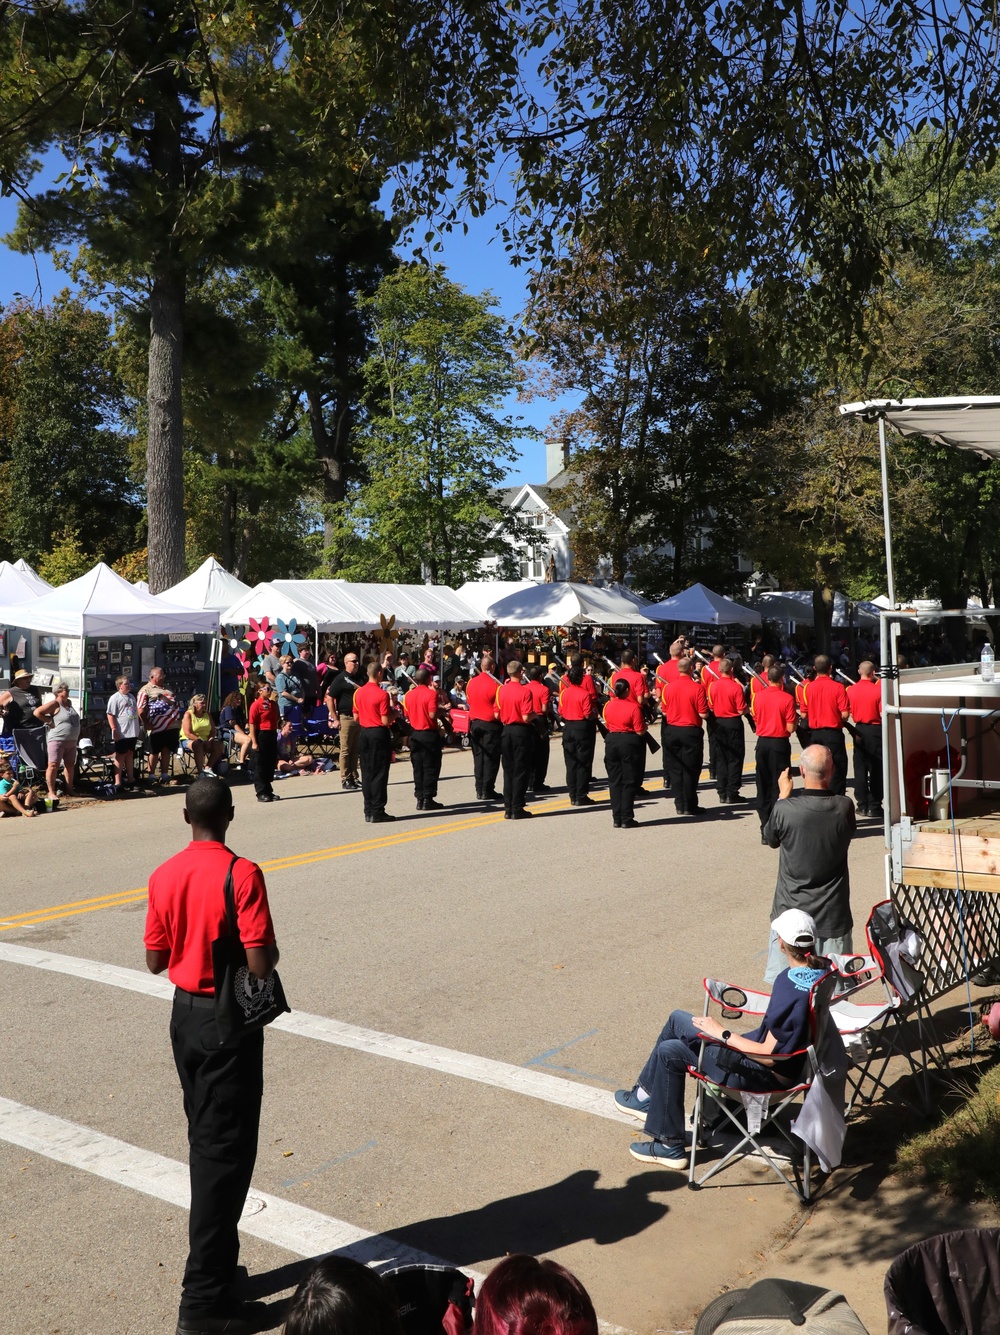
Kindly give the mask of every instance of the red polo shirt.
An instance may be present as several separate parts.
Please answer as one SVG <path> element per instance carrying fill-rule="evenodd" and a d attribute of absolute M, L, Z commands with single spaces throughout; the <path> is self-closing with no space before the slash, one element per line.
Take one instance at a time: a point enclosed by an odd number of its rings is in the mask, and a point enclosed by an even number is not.
<path fill-rule="evenodd" d="M 846 693 L 854 721 L 859 724 L 880 724 L 882 717 L 882 695 L 880 682 L 874 680 L 863 678 L 846 689 Z"/>
<path fill-rule="evenodd" d="M 592 673 L 585 671 L 583 681 L 583 687 L 591 697 L 592 701 L 597 701 L 599 693 Z"/>
<path fill-rule="evenodd" d="M 731 677 L 718 676 L 710 681 L 706 693 L 709 707 L 717 719 L 738 717 L 745 712 L 746 705 L 742 687 Z"/>
<path fill-rule="evenodd" d="M 551 702 L 551 692 L 547 684 L 543 681 L 529 680 L 526 684 L 531 694 L 533 703 L 533 711 L 539 715 L 546 716 Z"/>
<path fill-rule="evenodd" d="M 361 727 L 370 728 L 388 725 L 391 713 L 388 695 L 377 682 L 368 681 L 365 685 L 358 688 L 354 694 L 353 713 Z M 413 692 L 408 690 L 406 698 Z"/>
<path fill-rule="evenodd" d="M 710 684 L 714 681 L 721 680 L 721 673 L 718 667 L 719 660 L 713 660 L 702 665 L 700 677 L 702 683 L 707 690 Z"/>
<path fill-rule="evenodd" d="M 648 693 L 646 682 L 641 673 L 635 669 L 627 666 L 623 666 L 613 673 L 610 683 L 612 689 L 618 680 L 624 680 L 628 682 L 630 691 L 630 696 L 636 703 L 640 703 Z"/>
<path fill-rule="evenodd" d="M 607 702 L 602 713 L 603 720 L 610 733 L 630 733 L 641 734 L 644 730 L 644 719 L 639 705 L 629 697 L 622 699 L 615 697 Z"/>
<path fill-rule="evenodd" d="M 248 718 L 248 724 L 253 726 L 259 731 L 278 731 L 280 724 L 280 717 L 277 702 L 271 699 L 258 697 L 251 703 Z"/>
<path fill-rule="evenodd" d="M 702 716 L 707 713 L 708 703 L 704 687 L 689 676 L 679 674 L 675 681 L 671 682 L 664 691 L 662 699 L 664 721 L 670 726 L 700 727 L 702 723 Z"/>
<path fill-rule="evenodd" d="M 848 697 L 843 685 L 826 675 L 818 675 L 814 680 L 805 684 L 802 692 L 806 708 L 809 729 L 843 728 L 843 714 L 849 711 Z"/>
<path fill-rule="evenodd" d="M 171 982 L 185 991 L 210 996 L 215 995 L 211 943 L 223 933 L 225 922 L 224 885 L 232 853 L 224 844 L 214 841 L 192 841 L 186 848 L 158 867 L 150 876 L 144 942 L 146 949 L 171 952 L 167 971 Z M 240 857 L 233 867 L 234 894 L 239 938 L 245 947 L 263 947 L 273 944 L 275 939 L 263 874 L 257 864 Z"/>
<path fill-rule="evenodd" d="M 526 684 L 519 680 L 509 679 L 496 691 L 496 705 L 500 721 L 505 725 L 524 724 L 526 720 L 534 711 L 534 702 L 532 693 Z"/>
<path fill-rule="evenodd" d="M 804 688 L 807 683 L 804 681 L 800 681 L 795 685 L 794 692 L 795 700 L 798 713 L 805 717 L 806 713 L 806 707 L 804 695 Z"/>
<path fill-rule="evenodd" d="M 678 659 L 672 658 L 658 666 L 656 674 L 656 681 L 658 685 L 658 692 L 661 698 L 665 687 L 679 677 Z"/>
<path fill-rule="evenodd" d="M 581 721 L 591 718 L 593 713 L 594 695 L 586 689 L 586 680 L 579 686 L 572 684 L 565 676 L 561 682 L 559 698 L 559 715 L 565 721 Z"/>
<path fill-rule="evenodd" d="M 498 680 L 487 672 L 481 672 L 469 681 L 466 692 L 469 709 L 470 720 L 489 721 L 496 721 L 496 694 L 500 684 Z"/>
<path fill-rule="evenodd" d="M 428 685 L 414 685 L 403 698 L 404 711 L 414 731 L 437 731 L 436 721 L 432 717 L 439 704 L 438 692 Z"/>
<path fill-rule="evenodd" d="M 789 736 L 789 726 L 794 726 L 796 719 L 795 705 L 791 697 L 780 684 L 768 683 L 766 690 L 762 685 L 757 691 L 753 701 L 753 713 L 757 737 L 785 738 Z"/>

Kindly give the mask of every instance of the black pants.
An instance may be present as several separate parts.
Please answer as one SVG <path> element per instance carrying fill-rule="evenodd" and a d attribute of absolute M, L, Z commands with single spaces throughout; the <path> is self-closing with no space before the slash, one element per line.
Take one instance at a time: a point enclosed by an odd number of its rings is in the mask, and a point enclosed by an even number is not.
<path fill-rule="evenodd" d="M 883 733 L 881 724 L 856 724 L 853 757 L 856 804 L 862 809 L 877 809 L 883 804 Z"/>
<path fill-rule="evenodd" d="M 257 795 L 273 795 L 272 783 L 277 763 L 277 733 L 273 731 L 263 731 L 257 730 L 258 747 L 254 755 L 254 787 Z"/>
<path fill-rule="evenodd" d="M 392 749 L 392 741 L 388 728 L 378 727 L 360 728 L 359 756 L 365 816 L 379 815 L 385 812 L 387 801 L 387 791 Z"/>
<path fill-rule="evenodd" d="M 715 773 L 717 792 L 720 799 L 733 800 L 738 798 L 742 780 L 742 773 L 745 756 L 745 731 L 742 717 L 716 719 L 714 733 L 716 752 Z"/>
<path fill-rule="evenodd" d="M 570 720 L 563 723 L 562 740 L 567 784 L 570 801 L 577 802 L 588 795 L 592 775 L 596 734 L 596 720 Z"/>
<path fill-rule="evenodd" d="M 503 726 L 501 749 L 504 776 L 503 793 L 505 814 L 509 816 L 516 815 L 524 808 L 529 779 L 534 761 L 534 730 L 527 724 L 512 724 Z"/>
<path fill-rule="evenodd" d="M 778 780 L 780 775 L 791 764 L 791 746 L 788 738 L 758 736 L 755 756 L 756 766 L 757 808 L 761 829 L 766 825 L 778 797 Z"/>
<path fill-rule="evenodd" d="M 256 1159 L 263 1080 L 263 1030 L 249 1036 L 234 1048 L 220 1049 L 212 999 L 176 991 L 170 1025 L 170 1036 L 188 1124 L 191 1200 L 189 1223 L 189 1254 L 184 1274 L 180 1310 L 183 1315 L 204 1314 L 227 1303 L 239 1256 L 238 1222 L 246 1199 Z"/>
<path fill-rule="evenodd" d="M 437 730 L 412 730 L 409 737 L 410 758 L 413 771 L 415 797 L 418 802 L 436 798 L 442 761 L 442 740 Z"/>
<path fill-rule="evenodd" d="M 633 733 L 610 732 L 605 740 L 605 765 L 609 781 L 613 822 L 617 826 L 633 819 L 635 797 L 642 784 L 645 752 L 645 743 L 643 737 Z"/>
<path fill-rule="evenodd" d="M 473 756 L 476 796 L 482 798 L 495 791 L 501 760 L 501 749 L 502 727 L 501 723 L 482 720 L 473 720 L 470 724 L 470 739 Z"/>
<path fill-rule="evenodd" d="M 536 790 L 545 784 L 550 755 L 550 739 L 547 722 L 543 727 L 534 724 L 533 771 L 529 788 Z"/>
<path fill-rule="evenodd" d="M 834 770 L 829 790 L 838 795 L 846 795 L 848 764 L 843 728 L 818 728 L 810 730 L 810 740 L 812 745 L 823 745 L 830 749 L 833 759 Z"/>
<path fill-rule="evenodd" d="M 718 779 L 718 753 L 716 731 L 716 720 L 713 714 L 709 713 L 706 719 L 706 731 L 708 740 L 709 762 L 709 775 L 711 779 Z"/>
<path fill-rule="evenodd" d="M 663 727 L 664 764 L 678 814 L 692 814 L 698 811 L 698 786 L 704 751 L 704 733 L 701 727 L 669 725 Z"/>

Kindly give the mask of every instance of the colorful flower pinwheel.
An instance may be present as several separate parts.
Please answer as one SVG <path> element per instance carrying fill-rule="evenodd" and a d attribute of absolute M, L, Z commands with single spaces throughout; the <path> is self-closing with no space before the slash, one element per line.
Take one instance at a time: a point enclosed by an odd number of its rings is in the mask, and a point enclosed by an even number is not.
<path fill-rule="evenodd" d="M 223 649 L 227 652 L 240 656 L 240 649 L 248 643 L 242 626 L 236 625 L 224 625 L 221 629 L 221 637 Z"/>
<path fill-rule="evenodd" d="M 293 617 L 287 624 L 278 617 L 277 624 L 277 635 L 281 642 L 280 652 L 297 657 L 299 647 L 306 642 L 306 635 L 297 632 L 297 622 Z"/>
<path fill-rule="evenodd" d="M 248 640 L 250 645 L 251 652 L 262 656 L 268 651 L 274 632 L 268 617 L 264 616 L 258 620 L 252 617 L 249 620 Z"/>

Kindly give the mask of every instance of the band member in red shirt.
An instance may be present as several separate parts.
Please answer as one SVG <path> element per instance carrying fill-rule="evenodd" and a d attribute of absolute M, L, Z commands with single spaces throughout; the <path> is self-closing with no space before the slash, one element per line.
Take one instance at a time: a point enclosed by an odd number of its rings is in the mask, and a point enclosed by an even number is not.
<path fill-rule="evenodd" d="M 532 695 L 534 716 L 533 724 L 534 738 L 533 764 L 529 782 L 529 791 L 536 793 L 548 793 L 550 789 L 546 782 L 550 753 L 550 731 L 553 715 L 551 691 L 544 679 L 544 669 L 539 665 L 533 665 L 529 668 L 527 686 Z"/>
<path fill-rule="evenodd" d="M 702 663 L 698 678 L 708 694 L 710 685 L 720 677 L 719 665 L 725 658 L 725 647 L 718 643 L 712 648 L 710 660 Z M 717 752 L 715 718 L 711 705 L 706 721 L 706 728 L 709 746 L 709 775 L 712 780 L 717 779 Z"/>
<path fill-rule="evenodd" d="M 436 800 L 442 760 L 442 741 L 438 726 L 440 700 L 438 692 L 430 685 L 431 673 L 422 666 L 415 671 L 414 684 L 403 698 L 403 708 L 411 727 L 409 746 L 417 810 L 430 810 L 443 809 L 443 804 Z"/>
<path fill-rule="evenodd" d="M 144 940 L 148 970 L 157 975 L 166 969 L 175 989 L 170 1026 L 171 1042 L 188 1124 L 191 1197 L 189 1220 L 189 1253 L 183 1277 L 177 1335 L 224 1331 L 245 1335 L 267 1324 L 267 1306 L 241 1302 L 232 1295 L 239 1256 L 238 1223 L 246 1201 L 256 1157 L 263 1084 L 263 1029 L 247 1034 L 234 1046 L 221 1047 L 214 1017 L 213 941 L 226 934 L 225 884 L 232 866 L 237 928 L 251 974 L 260 980 L 271 976 L 279 958 L 263 874 L 255 863 L 235 856 L 224 842 L 234 814 L 230 789 L 221 779 L 203 775 L 186 790 L 184 819 L 191 828 L 191 843 L 150 875 Z"/>
<path fill-rule="evenodd" d="M 690 657 L 679 659 L 677 680 L 666 685 L 662 697 L 663 719 L 661 732 L 664 758 L 665 786 L 668 782 L 674 797 L 676 814 L 695 816 L 699 815 L 698 788 L 704 750 L 703 724 L 708 712 L 708 704 L 704 688 L 692 679 L 693 663 Z"/>
<path fill-rule="evenodd" d="M 883 795 L 883 746 L 881 685 L 875 678 L 874 664 L 866 660 L 858 665 L 859 680 L 847 688 L 846 692 L 854 725 L 854 758 L 855 800 L 860 814 L 881 818 Z"/>
<path fill-rule="evenodd" d="M 709 708 L 715 720 L 715 741 L 716 755 L 715 778 L 720 804 L 731 804 L 739 801 L 745 752 L 745 732 L 743 718 L 747 707 L 742 687 L 734 680 L 734 669 L 731 661 L 723 657 L 718 663 L 718 675 L 711 675 L 706 693 Z"/>
<path fill-rule="evenodd" d="M 818 655 L 814 661 L 816 676 L 814 680 L 805 684 L 802 694 L 806 707 L 806 714 L 811 744 L 826 746 L 833 756 L 834 772 L 829 791 L 840 796 L 846 795 L 847 756 L 843 727 L 851 712 L 846 692 L 842 684 L 831 677 L 832 663 L 827 655 Z"/>
<path fill-rule="evenodd" d="M 658 666 L 655 679 L 655 687 L 657 698 L 662 702 L 663 692 L 666 686 L 676 680 L 678 675 L 678 664 L 684 652 L 684 640 L 681 638 L 672 643 L 668 650 L 669 658 Z"/>
<path fill-rule="evenodd" d="M 784 688 L 784 668 L 774 663 L 767 672 L 768 684 L 755 692 L 753 704 L 757 738 L 755 758 L 756 764 L 757 808 L 762 833 L 761 842 L 767 844 L 763 832 L 779 794 L 779 777 L 791 764 L 791 747 L 789 739 L 795 728 L 796 718 L 794 702 Z"/>
<path fill-rule="evenodd" d="M 630 698 L 642 707 L 648 693 L 648 687 L 645 679 L 640 671 L 636 669 L 634 651 L 626 647 L 621 654 L 621 665 L 612 675 L 610 683 L 613 690 L 619 680 L 625 680 L 629 686 Z"/>
<path fill-rule="evenodd" d="M 496 706 L 496 695 L 501 683 L 494 673 L 494 658 L 488 653 L 482 656 L 480 673 L 470 679 L 466 690 L 470 719 L 470 740 L 473 756 L 476 795 L 478 799 L 493 802 L 501 801 L 500 795 L 496 790 L 496 782 L 500 767 L 502 728 Z"/>
<path fill-rule="evenodd" d="M 531 813 L 524 808 L 533 762 L 533 732 L 534 704 L 531 692 L 522 678 L 522 667 L 519 661 L 511 660 L 507 666 L 508 679 L 496 692 L 496 706 L 503 729 L 501 741 L 501 753 L 504 776 L 503 794 L 505 819 L 514 820 L 531 817 Z"/>
<path fill-rule="evenodd" d="M 562 726 L 562 742 L 568 792 L 571 805 L 577 806 L 594 805 L 594 800 L 588 796 L 592 774 L 597 726 L 595 695 L 586 688 L 587 677 L 581 663 L 575 663 L 563 677 L 560 684 L 559 713 Z"/>
<path fill-rule="evenodd" d="M 367 682 L 355 691 L 353 701 L 353 713 L 360 727 L 359 757 L 360 761 L 365 820 L 369 823 L 392 823 L 396 818 L 386 812 L 388 777 L 391 764 L 392 748 L 391 734 L 392 714 L 388 693 L 380 685 L 381 668 L 376 661 L 367 665 Z"/>
<path fill-rule="evenodd" d="M 710 661 L 703 663 L 700 675 L 700 681 L 707 691 L 712 682 L 719 679 L 721 675 L 721 663 L 726 660 L 725 647 L 719 643 L 712 647 Z"/>
<path fill-rule="evenodd" d="M 613 686 L 613 694 L 605 706 L 602 716 L 607 732 L 605 739 L 605 764 L 609 780 L 611 804 L 614 828 L 636 828 L 639 823 L 634 818 L 634 801 L 641 787 L 644 769 L 646 724 L 640 705 L 632 698 L 629 681 L 621 677 Z"/>
<path fill-rule="evenodd" d="M 801 751 L 811 744 L 811 739 L 806 717 L 805 689 L 809 682 L 814 681 L 816 674 L 814 666 L 803 669 L 802 679 L 794 686 L 794 696 L 798 718 L 796 731 Z"/>
<path fill-rule="evenodd" d="M 279 800 L 273 792 L 272 783 L 277 763 L 277 739 L 280 722 L 279 710 L 270 683 L 263 681 L 258 685 L 256 698 L 250 706 L 248 717 L 248 727 L 253 755 L 255 791 L 259 802 L 270 802 Z"/>

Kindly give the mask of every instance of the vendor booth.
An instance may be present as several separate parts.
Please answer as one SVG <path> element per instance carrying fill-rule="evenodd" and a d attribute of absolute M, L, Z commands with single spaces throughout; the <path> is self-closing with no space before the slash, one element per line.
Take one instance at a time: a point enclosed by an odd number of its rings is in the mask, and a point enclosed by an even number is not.
<path fill-rule="evenodd" d="M 487 619 L 509 629 L 579 625 L 594 625 L 604 627 L 656 627 L 656 623 L 637 606 L 633 596 L 626 596 L 611 588 L 565 582 L 554 582 L 542 584 L 531 584 L 511 592 L 491 603 L 484 609 Z"/>
<path fill-rule="evenodd" d="M 679 594 L 643 608 L 644 615 L 660 622 L 674 622 L 687 625 L 702 625 L 748 627 L 761 624 L 761 614 L 709 589 L 701 583 L 696 583 Z"/>
<path fill-rule="evenodd" d="M 20 560 L 14 563 L 0 561 L 0 607 L 7 609 L 0 622 L 0 661 L 4 665 L 0 670 L 0 681 L 9 680 L 8 666 L 13 655 L 20 665 L 39 671 L 38 682 L 45 685 L 47 673 L 54 673 L 58 668 L 58 642 L 53 637 L 38 633 L 18 618 L 16 609 L 27 606 L 41 594 L 47 593 L 52 587 L 24 562 Z"/>

